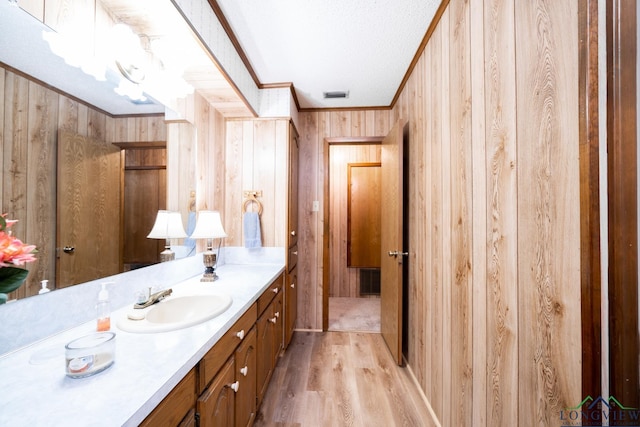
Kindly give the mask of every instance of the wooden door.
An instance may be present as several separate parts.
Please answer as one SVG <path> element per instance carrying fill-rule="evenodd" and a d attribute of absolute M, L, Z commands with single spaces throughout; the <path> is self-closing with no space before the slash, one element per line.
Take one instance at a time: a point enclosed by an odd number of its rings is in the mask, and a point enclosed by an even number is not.
<path fill-rule="evenodd" d="M 381 193 L 380 182 L 380 163 L 347 163 L 347 267 L 356 268 L 380 268 L 381 243 L 380 238 Z"/>
<path fill-rule="evenodd" d="M 275 344 L 274 341 L 273 322 L 270 320 L 274 319 L 273 308 L 271 304 L 259 318 L 256 323 L 257 337 L 257 349 L 260 356 L 256 362 L 257 406 L 259 407 L 263 399 L 271 377 L 273 369 L 272 363 L 273 361 L 272 356 L 275 352 L 274 348 Z"/>
<path fill-rule="evenodd" d="M 286 349 L 290 343 L 292 338 L 297 317 L 297 267 L 295 267 L 286 275 L 285 292 L 285 327 L 284 348 Z"/>
<path fill-rule="evenodd" d="M 235 366 L 234 358 L 231 356 L 214 379 L 211 385 L 197 400 L 197 411 L 199 415 L 199 427 L 235 426 L 235 392 L 231 387 L 235 379 L 234 365 Z"/>
<path fill-rule="evenodd" d="M 256 415 L 256 401 L 257 391 L 256 387 L 257 381 L 256 373 L 257 353 L 257 342 L 256 329 L 254 326 L 245 337 L 235 353 L 235 361 L 236 378 L 239 387 L 236 395 L 235 416 L 235 423 L 236 427 L 247 427 L 252 426 Z"/>
<path fill-rule="evenodd" d="M 288 206 L 288 247 L 292 247 L 297 243 L 298 225 L 298 191 L 299 161 L 299 150 L 297 134 L 293 125 L 290 125 L 289 159 Z"/>
<path fill-rule="evenodd" d="M 120 175 L 120 151 L 118 147 L 99 140 L 60 130 L 58 137 L 58 154 L 57 243 L 56 288 L 64 287 L 93 280 L 120 272 L 120 196 L 121 192 Z"/>
<path fill-rule="evenodd" d="M 404 121 L 399 119 L 382 142 L 381 163 L 382 196 L 381 215 L 381 334 L 397 364 L 402 364 L 402 307 L 403 285 L 402 276 L 403 248 L 403 208 L 402 204 L 403 180 L 403 133 Z"/>
<path fill-rule="evenodd" d="M 132 269 L 160 262 L 160 253 L 164 248 L 165 243 L 164 239 L 150 239 L 146 237 L 153 226 L 158 210 L 166 209 L 166 142 L 155 142 L 123 143 L 116 144 L 124 151 L 124 185 L 123 208 L 124 215 L 123 222 L 123 262 L 125 270 Z"/>

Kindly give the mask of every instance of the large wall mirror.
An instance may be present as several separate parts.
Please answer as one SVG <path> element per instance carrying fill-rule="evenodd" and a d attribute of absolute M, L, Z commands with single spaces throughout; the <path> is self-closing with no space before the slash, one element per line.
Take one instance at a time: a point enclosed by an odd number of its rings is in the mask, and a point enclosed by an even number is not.
<path fill-rule="evenodd" d="M 187 226 L 195 178 L 195 170 L 181 167 L 195 161 L 181 159 L 177 166 L 194 176 L 167 184 L 167 169 L 171 156 L 195 156 L 194 152 L 182 149 L 185 137 L 195 139 L 195 125 L 180 115 L 180 106 L 196 89 L 181 77 L 170 84 L 162 80 L 160 87 L 171 88 L 173 92 L 154 91 L 150 72 L 140 74 L 137 64 L 120 61 L 117 67 L 107 67 L 98 72 L 80 58 L 64 57 L 63 49 L 50 40 L 89 40 L 88 47 L 94 54 L 102 49 L 99 34 L 113 35 L 113 27 L 124 22 L 133 29 L 145 55 L 168 72 L 169 65 L 155 57 L 151 47 L 156 41 L 178 39 L 177 47 L 187 53 L 190 45 L 197 46 L 193 67 L 208 77 L 225 81 L 220 90 L 228 90 L 229 84 L 219 73 L 171 2 L 159 2 L 155 11 L 134 10 L 137 6 L 115 1 L 76 2 L 67 10 L 55 2 L 27 2 L 24 9 L 12 2 L 0 0 L 0 120 L 0 158 L 3 164 L 0 186 L 1 212 L 20 222 L 13 227 L 15 236 L 38 247 L 37 261 L 27 266 L 29 273 L 26 283 L 9 297 L 18 299 L 38 294 L 41 280 L 47 279 L 53 288 L 84 282 L 123 271 L 148 262 L 124 259 L 131 252 L 131 228 L 124 218 L 154 218 L 159 207 L 182 211 Z M 137 159 L 140 163 L 128 170 L 157 169 L 157 187 L 145 193 L 144 183 L 133 193 L 124 188 L 124 172 L 141 153 L 159 153 L 160 144 L 172 144 L 170 136 L 174 137 L 175 148 L 168 147 L 153 159 Z M 148 197 L 136 197 L 135 193 L 148 195 L 155 190 L 155 203 L 147 203 Z M 67 269 L 72 275 L 61 282 L 61 269 Z M 145 244 L 161 249 L 165 242 L 153 241 Z M 139 242 L 151 230 L 137 230 Z M 85 259 L 78 262 L 80 246 L 84 244 Z M 171 112 L 171 124 L 166 124 L 167 111 Z M 81 50 L 81 46 L 71 46 L 70 52 Z M 184 57 L 176 54 L 182 64 L 188 64 Z M 167 131 L 176 122 L 177 132 Z M 149 86 L 138 83 L 145 76 Z M 61 227 L 67 227 L 66 235 L 61 236 Z M 172 28 L 172 34 L 164 34 L 167 28 Z M 168 26 L 167 19 L 178 20 Z M 179 37 L 191 37 L 188 43 Z M 204 86 L 207 79 L 199 78 Z M 63 258 L 69 265 L 60 264 Z"/>

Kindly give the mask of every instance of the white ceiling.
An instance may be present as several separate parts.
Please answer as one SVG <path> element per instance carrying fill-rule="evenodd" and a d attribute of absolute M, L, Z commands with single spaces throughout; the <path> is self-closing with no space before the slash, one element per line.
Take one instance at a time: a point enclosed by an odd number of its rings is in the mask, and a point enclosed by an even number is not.
<path fill-rule="evenodd" d="M 231 27 L 261 84 L 292 82 L 301 108 L 353 107 L 377 107 L 390 105 L 415 54 L 442 0 L 216 0 Z M 348 99 L 323 99 L 322 93 L 328 91 L 349 91 Z"/>
<path fill-rule="evenodd" d="M 259 84 L 293 83 L 299 105 L 303 109 L 324 108 L 389 107 L 441 1 L 433 0 L 216 0 L 257 77 Z M 115 96 L 113 90 L 120 78 L 119 74 L 108 76 L 108 82 L 98 85 L 79 69 L 68 67 L 61 58 L 53 56 L 41 36 L 42 30 L 50 30 L 21 9 L 4 0 L 0 0 L 0 61 L 113 115 L 165 112 L 161 104 L 136 105 L 125 97 Z M 220 74 L 215 64 L 190 71 L 190 83 L 226 116 L 246 117 L 250 115 L 246 106 Z M 143 0 L 102 0 L 103 4 L 125 22 L 153 33 L 166 26 L 153 24 L 154 9 Z M 349 98 L 328 100 L 321 95 L 326 91 L 349 91 Z"/>

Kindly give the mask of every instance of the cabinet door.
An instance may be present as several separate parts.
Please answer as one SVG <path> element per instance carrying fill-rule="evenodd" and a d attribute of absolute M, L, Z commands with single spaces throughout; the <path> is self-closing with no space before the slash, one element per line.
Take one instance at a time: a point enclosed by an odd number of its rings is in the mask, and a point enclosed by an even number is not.
<path fill-rule="evenodd" d="M 159 426 L 174 427 L 188 420 L 190 412 L 194 407 L 196 395 L 195 391 L 196 381 L 196 372 L 193 368 L 140 425 L 142 427 L 155 427 Z"/>
<path fill-rule="evenodd" d="M 269 305 L 265 310 L 256 323 L 257 339 L 257 351 L 260 356 L 256 361 L 257 391 L 257 405 L 259 408 L 267 388 L 269 380 L 272 374 L 273 364 L 272 355 L 274 351 L 274 329 L 272 320 L 274 317 L 273 306 Z"/>
<path fill-rule="evenodd" d="M 273 343 L 272 364 L 271 369 L 275 368 L 280 354 L 284 347 L 284 315 L 283 292 L 280 292 L 274 299 L 272 303 L 273 309 L 273 317 L 269 320 L 272 325 L 273 333 Z"/>
<path fill-rule="evenodd" d="M 299 150 L 297 134 L 293 125 L 290 125 L 289 158 L 289 166 L 288 211 L 288 231 L 289 235 L 288 246 L 291 247 L 297 243 L 298 227 L 298 176 Z"/>
<path fill-rule="evenodd" d="M 238 390 L 236 394 L 236 405 L 235 414 L 236 420 L 235 425 L 238 427 L 247 427 L 253 425 L 256 413 L 256 371 L 257 351 L 256 346 L 257 340 L 256 329 L 254 326 L 245 337 L 242 343 L 235 352 L 235 377 L 238 384 Z"/>
<path fill-rule="evenodd" d="M 199 427 L 226 427 L 233 426 L 235 422 L 235 392 L 232 388 L 235 382 L 235 365 L 234 358 L 230 357 L 224 365 L 211 384 L 200 397 L 197 402 L 197 411 L 199 415 Z"/>
<path fill-rule="evenodd" d="M 297 267 L 294 267 L 292 271 L 287 274 L 287 278 L 285 286 L 285 331 L 284 348 L 286 349 L 291 341 L 296 322 L 297 316 Z"/>

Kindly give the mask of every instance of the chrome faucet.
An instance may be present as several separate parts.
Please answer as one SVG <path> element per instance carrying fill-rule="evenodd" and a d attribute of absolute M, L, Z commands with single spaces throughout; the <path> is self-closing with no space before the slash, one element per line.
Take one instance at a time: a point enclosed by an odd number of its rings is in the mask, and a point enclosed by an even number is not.
<path fill-rule="evenodd" d="M 166 297 L 172 294 L 172 290 L 171 288 L 151 294 L 151 288 L 149 288 L 149 292 L 148 299 L 144 302 L 139 302 L 134 304 L 134 309 L 142 309 L 150 306 L 161 301 Z"/>

